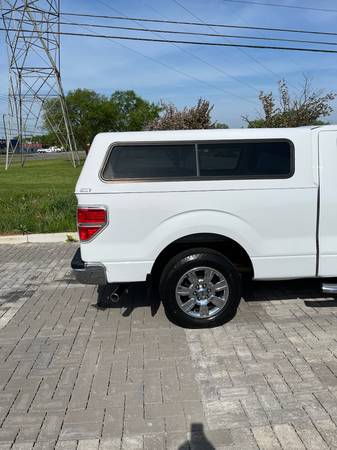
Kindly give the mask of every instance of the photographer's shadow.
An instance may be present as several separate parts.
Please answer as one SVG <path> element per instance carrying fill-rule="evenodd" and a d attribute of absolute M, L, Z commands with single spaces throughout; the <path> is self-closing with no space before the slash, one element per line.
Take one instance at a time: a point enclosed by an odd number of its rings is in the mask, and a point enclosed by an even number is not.
<path fill-rule="evenodd" d="M 204 432 L 203 423 L 192 423 L 191 425 L 190 440 L 186 441 L 179 446 L 177 450 L 216 450 L 215 446 L 208 440 Z"/>

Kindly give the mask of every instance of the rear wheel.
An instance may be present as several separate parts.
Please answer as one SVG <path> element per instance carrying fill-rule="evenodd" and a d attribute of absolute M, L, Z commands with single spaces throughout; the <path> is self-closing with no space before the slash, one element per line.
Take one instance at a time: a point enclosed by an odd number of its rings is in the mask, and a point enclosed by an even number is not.
<path fill-rule="evenodd" d="M 221 325 L 233 317 L 239 304 L 241 291 L 241 282 L 239 273 L 230 261 L 220 253 L 210 249 L 198 248 L 184 251 L 173 258 L 167 265 L 162 274 L 160 282 L 160 294 L 169 317 L 178 324 L 189 327 L 209 327 Z"/>

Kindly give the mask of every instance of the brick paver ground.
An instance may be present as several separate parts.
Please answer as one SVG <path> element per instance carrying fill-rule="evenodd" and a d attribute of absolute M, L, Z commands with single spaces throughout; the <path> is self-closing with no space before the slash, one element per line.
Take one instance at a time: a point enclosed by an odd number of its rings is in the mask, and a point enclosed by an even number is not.
<path fill-rule="evenodd" d="M 68 267 L 77 244 L 22 244 L 15 246 L 0 246 L 1 275 L 0 282 L 0 450 L 37 449 L 91 450 L 138 449 L 210 450 L 215 449 L 314 449 L 337 448 L 337 302 L 333 299 L 321 299 L 317 283 L 310 281 L 291 283 L 258 283 L 246 291 L 236 318 L 222 327 L 208 330 L 184 330 L 171 324 L 143 284 L 134 285 L 115 307 L 103 310 L 96 307 L 97 295 L 106 295 L 106 290 L 98 293 L 95 287 L 79 285 L 74 280 Z"/>

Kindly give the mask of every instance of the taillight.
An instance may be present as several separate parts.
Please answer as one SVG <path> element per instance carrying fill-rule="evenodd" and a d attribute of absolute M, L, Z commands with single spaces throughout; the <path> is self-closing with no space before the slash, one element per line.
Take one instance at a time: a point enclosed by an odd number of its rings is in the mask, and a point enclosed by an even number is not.
<path fill-rule="evenodd" d="M 101 207 L 78 207 L 77 212 L 77 221 L 78 227 L 79 237 L 81 241 L 87 241 L 91 239 L 98 234 L 101 229 L 104 228 L 107 223 L 107 212 L 105 208 Z"/>

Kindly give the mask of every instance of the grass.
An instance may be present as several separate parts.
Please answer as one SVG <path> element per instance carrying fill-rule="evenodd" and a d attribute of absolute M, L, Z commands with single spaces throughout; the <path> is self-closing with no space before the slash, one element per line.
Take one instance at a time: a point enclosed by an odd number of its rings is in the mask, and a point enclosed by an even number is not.
<path fill-rule="evenodd" d="M 60 159 L 38 161 L 29 160 L 23 168 L 18 164 L 13 165 L 6 171 L 0 165 L 0 233 L 4 234 L 21 233 L 66 232 L 76 230 L 76 198 L 74 194 L 74 190 L 81 168 L 74 169 L 69 161 Z"/>

